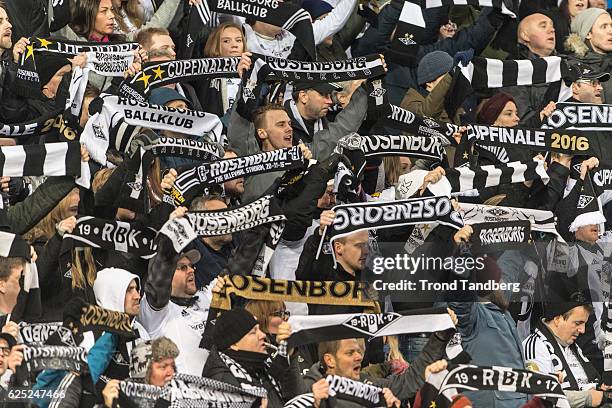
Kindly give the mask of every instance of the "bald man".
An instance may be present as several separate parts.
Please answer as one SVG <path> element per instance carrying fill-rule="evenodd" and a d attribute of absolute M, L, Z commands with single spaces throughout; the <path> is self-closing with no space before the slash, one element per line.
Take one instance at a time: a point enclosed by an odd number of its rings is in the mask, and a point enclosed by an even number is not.
<path fill-rule="evenodd" d="M 555 37 L 555 30 L 553 22 L 550 18 L 543 14 L 535 13 L 523 18 L 518 26 L 517 39 L 518 43 L 527 47 L 531 53 L 535 54 L 535 57 L 545 57 L 549 56 L 553 53 L 556 44 Z"/>

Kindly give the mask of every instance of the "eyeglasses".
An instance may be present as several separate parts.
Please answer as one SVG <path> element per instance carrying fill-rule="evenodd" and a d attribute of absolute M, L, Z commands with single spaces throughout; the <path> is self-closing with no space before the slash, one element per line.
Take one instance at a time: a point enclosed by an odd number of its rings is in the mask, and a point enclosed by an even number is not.
<path fill-rule="evenodd" d="M 181 265 L 177 265 L 176 269 L 181 271 L 182 272 L 186 272 L 190 269 L 191 269 L 195 270 L 195 266 L 191 264 L 183 264 Z"/>
<path fill-rule="evenodd" d="M 1 351 L 3 356 L 5 357 L 9 356 L 11 351 L 11 347 L 7 347 L 9 346 L 5 347 L 0 347 L 0 351 Z"/>
<path fill-rule="evenodd" d="M 584 79 L 580 79 L 575 82 L 589 84 L 594 87 L 596 87 L 600 85 L 600 81 L 597 79 L 590 80 Z"/>
<path fill-rule="evenodd" d="M 290 311 L 285 310 L 281 310 L 279 311 L 275 311 L 270 314 L 272 316 L 276 317 L 280 317 L 284 320 L 289 318 L 290 316 Z"/>

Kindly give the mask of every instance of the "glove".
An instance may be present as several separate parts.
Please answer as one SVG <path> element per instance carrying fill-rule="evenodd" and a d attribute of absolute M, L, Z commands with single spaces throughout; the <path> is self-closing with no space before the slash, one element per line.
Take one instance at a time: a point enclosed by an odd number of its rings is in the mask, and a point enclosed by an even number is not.
<path fill-rule="evenodd" d="M 29 186 L 23 178 L 19 177 L 11 177 L 9 181 L 9 192 L 8 190 L 9 200 L 10 204 L 13 205 L 25 199 L 29 195 L 30 191 Z"/>
<path fill-rule="evenodd" d="M 485 17 L 487 17 L 490 23 L 495 29 L 499 29 L 506 21 L 507 20 L 507 16 L 503 14 L 502 13 L 500 9 L 495 8 Z"/>
<path fill-rule="evenodd" d="M 458 65 L 460 62 L 462 66 L 467 66 L 468 64 L 474 56 L 474 50 L 470 48 L 470 49 L 465 50 L 457 52 L 454 56 L 454 65 Z"/>

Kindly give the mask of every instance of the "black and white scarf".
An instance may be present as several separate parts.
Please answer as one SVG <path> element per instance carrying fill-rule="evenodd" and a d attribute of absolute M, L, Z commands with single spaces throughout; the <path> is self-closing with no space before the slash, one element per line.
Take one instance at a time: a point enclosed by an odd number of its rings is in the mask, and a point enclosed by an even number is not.
<path fill-rule="evenodd" d="M 343 314 L 319 316 L 290 316 L 289 321 L 292 328 L 292 333 L 288 340 L 288 347 L 290 348 L 312 343 L 318 343 L 326 341 L 350 338 L 364 338 L 368 339 L 385 336 L 404 334 L 423 333 L 429 333 L 451 329 L 456 329 L 447 311 L 443 309 L 423 309 L 411 311 L 402 315 L 395 313 L 367 314 Z"/>
<path fill-rule="evenodd" d="M 461 212 L 463 220 L 466 225 L 472 225 L 477 223 L 490 222 L 523 221 L 531 221 L 531 230 L 546 233 L 554 234 L 559 242 L 565 242 L 556 229 L 555 215 L 551 211 L 537 210 L 525 208 L 518 208 L 465 203 L 461 203 Z"/>
<path fill-rule="evenodd" d="M 400 200 L 388 202 L 374 202 L 338 205 L 332 208 L 335 213 L 334 223 L 326 227 L 317 252 L 317 259 L 327 236 L 332 244 L 334 240 L 358 231 L 428 223 L 438 223 L 458 229 L 464 226 L 460 215 L 454 210 L 449 197 L 439 196 Z M 335 264 L 335 257 L 332 250 L 332 254 Z"/>
<path fill-rule="evenodd" d="M 85 348 L 81 347 L 42 345 L 27 345 L 24 351 L 24 360 L 29 371 L 32 373 L 48 369 L 57 370 L 64 370 L 83 373 L 88 371 L 87 352 Z"/>
<path fill-rule="evenodd" d="M 344 147 L 363 150 L 365 157 L 395 155 L 437 161 L 441 161 L 444 154 L 444 149 L 439 138 L 399 135 L 365 135 L 361 136 L 355 133 L 341 138 L 338 144 Z"/>
<path fill-rule="evenodd" d="M 557 408 L 569 408 L 570 406 L 557 379 L 554 375 L 544 374 L 522 369 L 503 367 L 490 367 L 470 365 L 458 365 L 431 375 L 426 381 L 425 386 L 421 389 L 422 407 L 434 406 L 440 408 L 450 408 L 453 397 L 463 390 L 476 391 L 497 391 L 514 392 L 534 395 L 549 401 Z"/>
<path fill-rule="evenodd" d="M 481 192 L 485 188 L 514 183 L 519 183 L 531 180 L 541 180 L 543 184 L 548 184 L 549 178 L 544 165 L 544 161 L 538 160 L 531 160 L 523 162 L 519 161 L 496 165 L 490 165 L 472 168 L 466 167 L 450 168 L 445 171 L 445 177 L 450 184 L 451 188 L 449 192 L 464 192 L 476 189 Z"/>
<path fill-rule="evenodd" d="M 612 130 L 612 104 L 597 104 L 560 102 L 556 104 L 556 109 L 550 114 L 542 127 L 552 129 L 576 129 L 592 131 L 608 131 Z"/>
<path fill-rule="evenodd" d="M 250 408 L 257 398 L 265 398 L 267 395 L 265 388 L 255 386 L 247 388 L 243 388 L 212 379 L 178 373 L 173 378 L 170 383 L 163 388 L 156 406 L 162 408 L 186 408 L 201 407 L 205 406 L 209 407 L 228 408 Z"/>
<path fill-rule="evenodd" d="M 92 304 L 88 304 L 83 300 L 79 298 L 72 298 L 68 304 L 66 304 L 64 311 L 64 324 L 75 333 L 82 332 L 89 330 L 97 330 L 115 333 L 126 338 L 132 339 L 136 337 L 135 333 L 132 326 L 132 319 L 128 314 L 110 310 Z"/>
<path fill-rule="evenodd" d="M 154 143 L 143 147 L 146 151 L 151 152 L 154 156 L 159 157 L 165 156 L 182 157 L 194 160 L 198 160 L 203 162 L 216 161 L 223 157 L 224 151 L 220 144 L 198 141 L 190 139 L 176 138 L 160 136 Z"/>
<path fill-rule="evenodd" d="M 17 235 L 9 232 L 4 231 L 0 231 L 0 257 L 21 257 L 29 261 L 31 254 L 30 249 L 30 245 L 23 239 L 21 235 Z"/>
<path fill-rule="evenodd" d="M 379 118 L 379 124 L 403 131 L 416 136 L 425 137 L 437 137 L 447 141 L 446 145 L 451 143 L 453 133 L 458 132 L 458 126 L 448 123 L 439 122 L 427 117 L 422 117 L 410 111 L 395 105 L 388 105 L 391 111 Z M 369 98 L 369 104 L 375 103 L 373 98 Z"/>
<path fill-rule="evenodd" d="M 124 152 L 130 144 L 130 140 L 137 134 L 135 127 L 141 127 L 164 130 L 197 136 L 207 135 L 212 142 L 221 144 L 223 125 L 218 116 L 209 113 L 185 109 L 179 109 L 163 106 L 153 105 L 122 97 L 105 94 L 91 104 L 98 103 L 101 107 L 100 111 L 93 114 L 90 118 L 81 135 L 81 142 L 86 145 L 92 158 L 99 163 L 106 164 L 106 150 L 111 147 Z"/>
<path fill-rule="evenodd" d="M 263 173 L 292 170 L 304 167 L 304 156 L 298 145 L 291 148 L 286 148 L 244 156 L 206 163 L 183 171 L 177 178 L 174 184 L 172 196 L 176 205 L 183 205 L 205 189 L 215 185 L 221 185 L 227 181 L 242 177 L 247 177 Z"/>
<path fill-rule="evenodd" d="M 133 77 L 125 80 L 120 86 L 119 93 L 123 96 L 144 102 L 152 89 L 169 84 L 184 81 L 199 80 L 209 78 L 217 78 L 238 77 L 238 71 L 237 69 L 240 59 L 239 57 L 223 57 L 219 58 L 208 58 L 168 61 L 160 63 L 149 64 Z"/>
<path fill-rule="evenodd" d="M 155 238 L 157 233 L 154 229 L 146 227 L 141 227 L 126 222 L 96 218 L 91 216 L 85 216 L 77 219 L 77 223 L 73 232 L 64 234 L 63 239 L 67 244 L 66 248 L 70 248 L 84 246 L 133 254 L 144 259 L 150 259 L 155 255 L 156 251 Z"/>
<path fill-rule="evenodd" d="M 4 146 L 0 147 L 0 176 L 18 177 L 29 176 L 64 176 L 68 175 L 77 177 L 81 176 L 81 165 L 80 144 L 77 142 L 60 142 L 58 143 L 50 143 L 30 145 Z"/>
<path fill-rule="evenodd" d="M 196 7 L 200 20 L 190 19 L 190 23 L 207 26 L 213 12 L 240 16 L 250 18 L 280 27 L 291 32 L 297 40 L 297 44 L 294 44 L 290 57 L 300 60 L 310 59 L 314 60 L 316 56 L 312 24 L 310 14 L 296 4 L 274 1 L 269 2 L 250 3 L 243 0 L 227 0 L 221 1 L 208 0 L 197 3 Z M 189 32 L 196 32 L 195 28 L 189 27 Z"/>
<path fill-rule="evenodd" d="M 122 407 L 133 408 L 154 408 L 162 392 L 162 387 L 147 384 L 129 380 L 121 380 L 119 383 L 119 392 L 118 405 Z M 100 378 L 100 385 L 95 385 L 104 390 L 104 386 L 112 379 L 103 375 Z"/>
<path fill-rule="evenodd" d="M 467 65 L 459 64 L 457 73 L 454 78 L 446 98 L 446 111 L 454 113 L 467 97 L 475 91 L 513 86 L 532 85 L 560 82 L 564 78 L 568 78 L 570 74 L 566 64 L 561 57 L 554 56 L 540 58 L 517 60 L 504 60 L 473 57 Z"/>
<path fill-rule="evenodd" d="M 515 127 L 511 128 L 482 125 L 468 125 L 466 134 L 469 141 L 473 140 L 480 144 L 507 147 L 516 147 L 539 151 L 551 151 L 571 155 L 606 157 L 607 150 L 603 140 L 596 133 L 577 130 L 563 132 L 547 129 L 531 129 Z"/>
<path fill-rule="evenodd" d="M 81 53 L 98 52 L 106 54 L 131 52 L 138 48 L 138 43 L 110 43 L 90 42 L 68 41 L 57 41 L 53 39 L 41 39 L 37 37 L 29 37 L 30 45 L 26 46 L 26 51 L 22 54 L 18 64 L 16 78 L 14 86 L 15 91 L 23 96 L 29 97 L 40 94 L 41 86 L 37 69 L 37 64 L 44 64 L 44 57 L 45 53 L 52 53 L 69 57 L 75 56 Z"/>
<path fill-rule="evenodd" d="M 364 407 L 374 408 L 379 407 L 386 407 L 386 402 L 381 388 L 374 385 L 350 379 L 351 378 L 335 375 L 328 375 L 325 379 L 329 386 L 329 405 L 335 406 L 333 401 L 337 400 L 350 402 L 358 405 Z M 314 408 L 314 397 L 312 393 L 297 395 L 285 404 L 283 408 Z"/>
<path fill-rule="evenodd" d="M 530 227 L 531 223 L 528 221 L 509 221 L 505 222 L 493 222 L 472 224 L 473 232 L 471 239 L 472 244 L 471 251 L 475 254 L 499 251 L 524 248 L 525 244 L 529 242 L 530 238 Z"/>
<path fill-rule="evenodd" d="M 551 361 L 555 372 L 563 372 L 564 381 L 561 385 L 563 389 L 580 390 L 579 385 L 568 364 L 564 353 L 551 331 L 540 321 L 531 335 L 526 341 L 525 350 L 525 360 L 528 361 L 537 357 L 535 347 L 536 338 L 543 342 L 551 357 Z M 577 344 L 573 343 L 569 348 L 584 370 L 587 376 L 589 383 L 598 383 L 599 379 L 599 375 L 594 367 L 585 357 Z"/>
<path fill-rule="evenodd" d="M 122 77 L 132 64 L 134 59 L 134 53 L 130 51 L 118 52 L 99 52 L 87 52 L 87 62 L 84 68 L 77 66 L 73 69 L 72 76 L 69 88 L 69 97 L 66 103 L 66 110 L 69 110 L 71 115 L 79 117 L 81 113 L 81 108 L 84 95 L 90 72 L 94 72 L 100 75 L 114 77 Z"/>
<path fill-rule="evenodd" d="M 29 323 L 21 322 L 19 325 L 21 338 L 26 345 L 38 345 L 47 344 L 48 340 L 54 335 L 59 337 L 63 344 L 76 347 L 77 346 L 69 329 L 63 326 L 63 322 L 37 323 Z"/>

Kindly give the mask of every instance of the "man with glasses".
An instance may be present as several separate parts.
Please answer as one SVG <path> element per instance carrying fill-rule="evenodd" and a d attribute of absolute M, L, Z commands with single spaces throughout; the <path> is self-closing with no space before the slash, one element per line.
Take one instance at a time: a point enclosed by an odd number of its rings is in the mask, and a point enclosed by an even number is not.
<path fill-rule="evenodd" d="M 11 379 L 16 370 L 23 362 L 23 350 L 25 346 L 22 344 L 18 345 L 14 337 L 7 333 L 0 333 L 0 351 L 1 355 L 0 360 L 0 385 L 2 388 L 0 391 L 0 396 L 11 383 Z"/>
<path fill-rule="evenodd" d="M 577 68 L 580 77 L 571 85 L 572 93 L 572 98 L 567 102 L 575 102 L 597 104 L 603 104 L 603 87 L 602 83 L 608 81 L 610 78 L 610 74 L 606 72 L 602 72 L 592 66 L 582 63 L 578 63 L 573 66 Z"/>
<path fill-rule="evenodd" d="M 210 287 L 199 291 L 196 286 L 194 264 L 200 260 L 200 253 L 193 249 L 178 254 L 171 239 L 160 233 L 157 255 L 149 265 L 149 275 L 144 287 L 145 294 L 141 302 L 139 320 L 153 339 L 164 336 L 172 340 L 182 352 L 176 359 L 177 372 L 200 376 L 202 372 L 203 364 L 207 357 L 207 352 L 199 347 L 207 319 L 209 307 L 212 296 Z M 182 218 L 186 212 L 186 208 L 180 207 L 172 213 L 171 218 Z"/>

